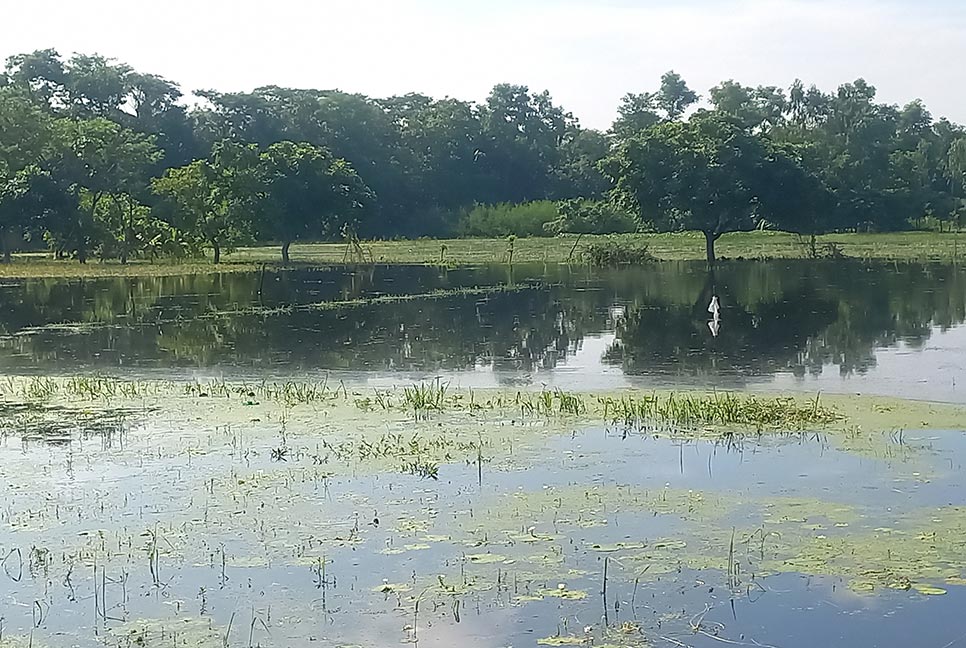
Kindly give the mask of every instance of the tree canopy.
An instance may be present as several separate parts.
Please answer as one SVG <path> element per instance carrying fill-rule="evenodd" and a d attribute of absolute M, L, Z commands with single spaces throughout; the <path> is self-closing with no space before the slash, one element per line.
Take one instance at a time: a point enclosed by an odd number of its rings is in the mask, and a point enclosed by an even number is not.
<path fill-rule="evenodd" d="M 238 244 L 277 242 L 286 261 L 290 245 L 296 240 L 339 238 L 347 228 L 367 237 L 417 237 L 489 232 L 466 226 L 468 215 L 482 207 L 526 203 L 559 204 L 559 211 L 519 230 L 532 233 L 701 230 L 709 237 L 709 260 L 715 239 L 726 232 L 757 227 L 781 228 L 809 235 L 829 231 L 876 231 L 961 225 L 966 211 L 966 132 L 961 126 L 933 117 L 921 100 L 898 106 L 877 102 L 875 87 L 861 79 L 827 92 L 796 79 L 787 89 L 723 81 L 701 98 L 678 73 L 666 72 L 654 89 L 634 90 L 621 100 L 613 126 L 605 132 L 585 128 L 547 92 L 501 83 L 480 103 L 414 93 L 380 99 L 346 92 L 268 86 L 237 94 L 192 88 L 198 103 L 190 106 L 177 83 L 96 54 L 76 54 L 66 58 L 49 48 L 10 57 L 0 78 L 0 232 L 6 252 L 46 245 L 60 257 L 116 259 L 210 252 L 216 260 Z M 547 210 L 508 210 L 523 217 Z"/>

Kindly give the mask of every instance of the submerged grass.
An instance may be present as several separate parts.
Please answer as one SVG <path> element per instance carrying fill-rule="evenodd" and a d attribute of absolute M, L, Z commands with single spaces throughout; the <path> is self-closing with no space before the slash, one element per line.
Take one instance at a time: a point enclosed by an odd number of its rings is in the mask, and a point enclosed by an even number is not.
<path fill-rule="evenodd" d="M 902 429 L 953 428 L 966 420 L 966 409 L 957 406 L 877 397 L 776 395 L 735 392 L 671 391 L 640 392 L 631 390 L 615 393 L 575 392 L 546 388 L 537 390 L 455 389 L 441 377 L 390 389 L 361 389 L 327 376 L 317 381 L 280 380 L 259 382 L 215 380 L 197 381 L 129 380 L 97 374 L 64 378 L 41 376 L 0 378 L 0 402 L 36 406 L 67 400 L 96 401 L 140 400 L 178 395 L 198 400 L 217 399 L 249 405 L 265 401 L 289 407 L 351 405 L 362 414 L 382 417 L 403 414 L 420 419 L 446 414 L 528 420 L 570 419 L 591 422 L 600 421 L 629 430 L 701 438 L 732 438 L 768 432 L 842 431 L 843 445 L 860 449 L 867 439 L 864 433 L 875 429 L 901 435 Z"/>
<path fill-rule="evenodd" d="M 604 419 L 611 423 L 639 429 L 651 426 L 668 424 L 682 429 L 716 425 L 760 431 L 769 430 L 798 431 L 816 427 L 824 427 L 844 419 L 842 415 L 820 404 L 820 396 L 803 402 L 790 397 L 766 397 L 733 393 L 696 394 L 672 392 L 662 396 L 656 393 L 640 397 L 629 395 L 617 397 L 602 397 L 598 399 Z"/>
<path fill-rule="evenodd" d="M 455 412 L 479 413 L 494 412 L 510 415 L 517 411 L 522 419 L 564 417 L 597 420 L 641 431 L 705 435 L 715 430 L 723 436 L 733 436 L 745 432 L 783 431 L 787 432 L 823 429 L 846 420 L 836 409 L 822 405 L 820 394 L 810 398 L 783 396 L 767 396 L 728 392 L 653 392 L 648 394 L 628 393 L 617 395 L 600 395 L 555 389 L 509 392 L 494 390 L 450 390 L 447 383 L 438 378 L 432 381 L 414 384 L 403 388 L 401 398 L 396 390 L 375 390 L 374 396 L 357 399 L 355 404 L 362 409 L 402 410 L 411 412 L 419 419 L 432 413 Z"/>
<path fill-rule="evenodd" d="M 178 636 L 205 645 L 269 645 L 268 629 L 292 645 L 313 645 L 302 633 L 314 632 L 326 596 L 352 620 L 391 615 L 390 641 L 412 639 L 420 627 L 460 613 L 472 601 L 501 610 L 543 601 L 535 617 L 555 606 L 563 618 L 585 617 L 591 625 L 544 627 L 536 637 L 614 646 L 642 645 L 645 638 L 635 620 L 662 617 L 685 607 L 679 588 L 699 570 L 711 587 L 739 594 L 768 572 L 845 576 L 859 587 L 893 587 L 931 594 L 966 577 L 966 515 L 953 506 L 902 515 L 853 506 L 798 497 L 764 498 L 752 488 L 717 493 L 691 489 L 683 470 L 647 462 L 656 444 L 620 435 L 620 428 L 688 441 L 820 427 L 851 439 L 868 429 L 964 423 L 963 408 L 878 399 L 691 392 L 586 393 L 549 389 L 529 391 L 456 389 L 441 379 L 377 390 L 328 378 L 321 381 L 201 382 L 125 381 L 101 375 L 72 378 L 25 377 L 0 380 L 0 407 L 19 412 L 23 401 L 67 419 L 76 411 L 135 405 L 155 418 L 113 448 L 78 442 L 62 454 L 0 444 L 12 463 L 0 491 L 7 499 L 0 520 L 18 551 L 0 569 L 27 574 L 18 596 L 30 602 L 52 582 L 91 584 L 80 574 L 95 571 L 94 590 L 78 589 L 78 601 L 99 600 L 102 622 L 130 590 L 170 595 L 180 613 L 163 621 L 134 621 L 116 627 L 136 645 L 174 645 L 170 631 L 186 619 Z M 622 603 L 628 639 L 597 623 L 600 600 Z M 28 610 L 17 611 L 12 632 L 22 634 L 33 626 Z M 208 625 L 206 595 L 223 615 Z M 116 468 L 117 480 L 104 481 L 100 466 Z M 58 598 L 55 614 L 78 609 Z M 592 445 L 590 437 L 603 437 L 606 452 Z M 712 599 L 695 590 L 699 608 Z M 568 438 L 582 427 L 584 438 Z"/>

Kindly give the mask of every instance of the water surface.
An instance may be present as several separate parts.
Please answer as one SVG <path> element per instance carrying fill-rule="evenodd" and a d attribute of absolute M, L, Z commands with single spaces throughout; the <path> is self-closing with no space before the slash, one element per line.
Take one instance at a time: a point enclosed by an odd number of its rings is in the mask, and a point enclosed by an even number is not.
<path fill-rule="evenodd" d="M 325 381 L 329 391 L 319 401 L 292 402 L 248 388 L 216 393 L 218 382 L 59 399 L 43 383 L 0 382 L 0 646 L 153 647 L 502 646 L 857 646 L 953 648 L 966 642 L 960 610 L 966 602 L 966 421 L 949 429 L 810 429 L 724 440 L 663 436 L 579 418 L 526 416 L 518 407 L 414 416 L 411 410 L 378 408 L 381 391 L 427 380 L 459 387 L 556 388 L 580 391 L 628 387 L 684 387 L 876 394 L 966 403 L 966 271 L 954 266 L 843 261 L 724 262 L 714 277 L 690 262 L 611 270 L 549 266 L 465 268 L 399 267 L 329 268 L 162 278 L 9 281 L 0 286 L 0 373 L 194 381 Z M 708 307 L 712 295 L 721 301 L 720 330 L 713 335 Z"/>
<path fill-rule="evenodd" d="M 10 282 L 0 288 L 0 367 L 17 372 L 102 371 L 127 375 L 317 376 L 329 372 L 379 385 L 442 375 L 461 385 L 547 385 L 588 388 L 678 385 L 875 393 L 958 402 L 966 401 L 959 370 L 966 362 L 966 271 L 953 266 L 846 261 L 727 262 L 711 277 L 699 263 L 661 263 L 641 268 L 598 270 L 560 266 L 494 267 L 452 270 L 418 266 L 317 269 L 178 277 L 69 281 L 44 279 Z M 707 309 L 712 294 L 718 295 L 722 308 L 720 334 L 712 336 Z M 344 303 L 320 310 L 308 305 Z M 423 295 L 403 302 L 393 298 Z"/>

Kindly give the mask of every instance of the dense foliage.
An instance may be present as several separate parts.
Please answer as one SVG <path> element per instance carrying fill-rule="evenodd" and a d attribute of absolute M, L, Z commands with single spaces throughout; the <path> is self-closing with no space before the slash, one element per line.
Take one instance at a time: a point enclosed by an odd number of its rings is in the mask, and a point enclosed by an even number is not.
<path fill-rule="evenodd" d="M 876 102 L 875 89 L 860 79 L 829 94 L 796 81 L 787 91 L 772 87 L 749 88 L 729 80 L 710 90 L 706 108 L 694 109 L 700 98 L 677 73 L 665 74 L 657 91 L 626 95 L 608 133 L 585 129 L 546 93 L 536 93 L 523 86 L 498 84 L 482 104 L 415 94 L 379 99 L 344 92 L 265 87 L 246 94 L 194 90 L 198 103 L 190 108 L 177 84 L 100 56 L 75 55 L 66 60 L 51 49 L 11 57 L 0 77 L 0 239 L 5 260 L 13 250 L 46 246 L 59 257 L 129 259 L 211 252 L 215 259 L 238 245 L 276 241 L 287 261 L 289 245 L 300 239 L 464 235 L 515 236 L 689 229 L 704 231 L 712 261 L 714 240 L 729 231 L 769 227 L 810 235 L 826 231 L 907 229 L 924 223 L 961 224 L 966 208 L 966 130 L 948 121 L 934 119 L 919 100 L 901 108 Z"/>

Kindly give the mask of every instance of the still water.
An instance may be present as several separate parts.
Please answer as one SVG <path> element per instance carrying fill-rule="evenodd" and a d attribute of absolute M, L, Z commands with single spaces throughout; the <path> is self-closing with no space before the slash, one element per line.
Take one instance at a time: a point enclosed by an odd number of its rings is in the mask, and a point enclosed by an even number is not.
<path fill-rule="evenodd" d="M 699 263 L 669 263 L 619 270 L 534 266 L 450 270 L 422 267 L 345 268 L 181 277 L 73 281 L 47 280 L 12 281 L 0 286 L 0 367 L 7 371 L 69 373 L 94 370 L 124 375 L 207 376 L 316 376 L 328 372 L 377 385 L 442 375 L 458 386 L 549 385 L 567 388 L 686 386 L 873 393 L 966 403 L 966 385 L 960 373 L 966 362 L 966 270 L 954 266 L 826 261 L 725 263 L 712 278 Z M 707 309 L 711 295 L 719 295 L 721 324 L 716 337 L 711 334 Z M 318 309 L 334 302 L 344 302 L 343 307 Z"/>
<path fill-rule="evenodd" d="M 729 441 L 652 433 L 583 419 L 524 417 L 518 409 L 443 412 L 423 417 L 375 406 L 382 389 L 440 376 L 449 386 L 588 389 L 684 386 L 877 394 L 966 403 L 966 270 L 940 265 L 791 261 L 723 264 L 712 278 L 699 264 L 675 263 L 616 270 L 534 266 L 464 269 L 370 267 L 124 280 L 10 281 L 0 287 L 0 376 L 108 375 L 193 381 L 327 380 L 344 391 L 293 403 L 254 388 L 231 394 L 168 386 L 73 400 L 44 395 L 45 383 L 0 383 L 0 647 L 225 647 L 554 646 L 704 648 L 712 646 L 957 648 L 966 645 L 966 421 L 943 429 L 804 430 Z M 714 335 L 708 305 L 713 295 L 721 302 L 720 329 Z"/>

